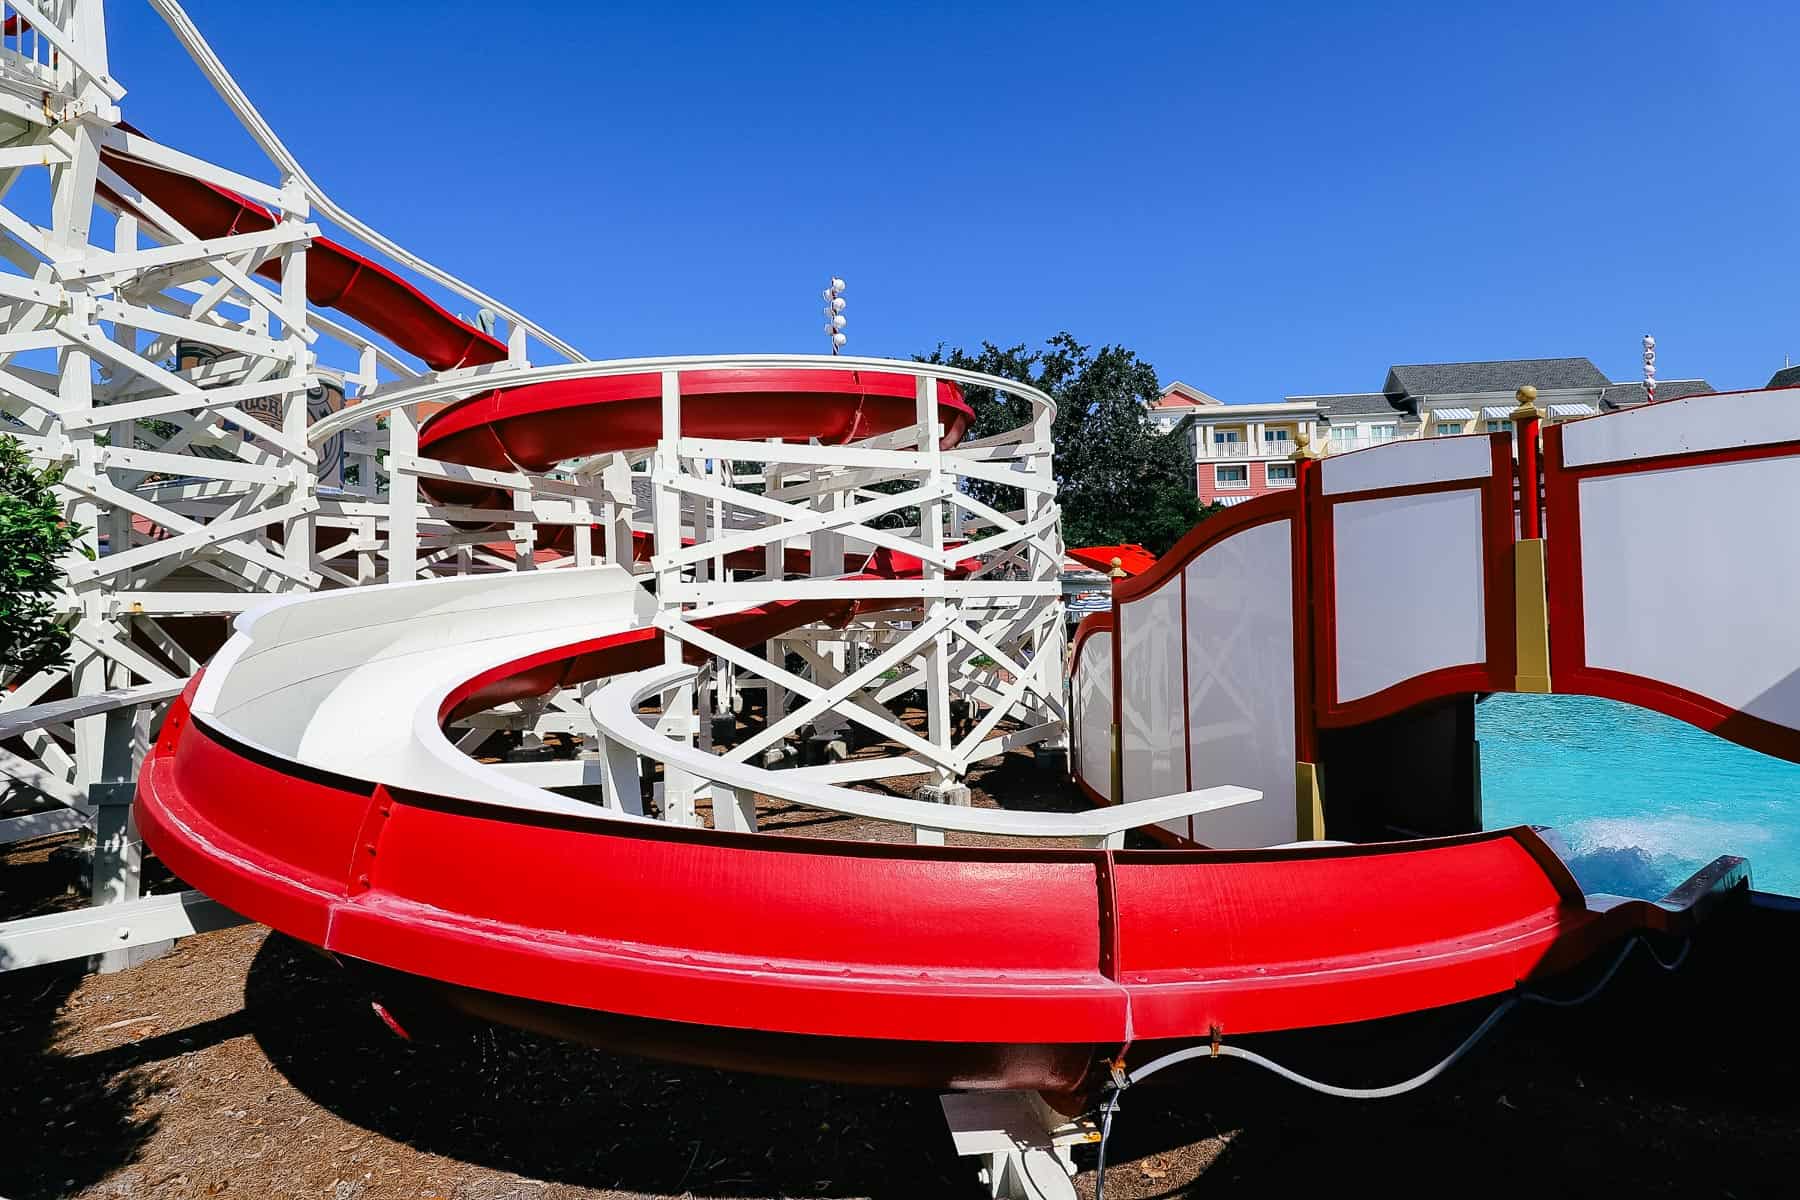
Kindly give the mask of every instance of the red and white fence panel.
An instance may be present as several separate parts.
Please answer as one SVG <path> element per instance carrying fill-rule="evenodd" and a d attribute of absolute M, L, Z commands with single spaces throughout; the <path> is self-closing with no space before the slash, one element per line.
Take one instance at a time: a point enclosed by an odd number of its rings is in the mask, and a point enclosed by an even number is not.
<path fill-rule="evenodd" d="M 1322 727 L 1357 724 L 1402 711 L 1426 700 L 1461 693 L 1511 689 L 1515 673 L 1513 462 L 1509 435 L 1502 433 L 1409 441 L 1324 459 L 1308 495 L 1318 717 Z"/>
<path fill-rule="evenodd" d="M 1295 639 L 1305 622 L 1294 580 L 1302 570 L 1298 492 L 1257 498 L 1200 524 L 1144 575 L 1115 584 L 1115 612 L 1087 618 L 1078 634 L 1072 670 L 1077 734 L 1076 778 L 1095 799 L 1129 802 L 1210 785 L 1208 781 L 1230 779 L 1263 792 L 1262 800 L 1226 811 L 1198 814 L 1164 826 L 1175 837 L 1218 847 L 1256 846 L 1293 840 L 1296 744 L 1306 681 Z M 1120 714 L 1117 771 L 1112 770 L 1109 733 L 1114 712 Z M 1112 651 L 1111 663 L 1101 660 L 1102 648 Z"/>
<path fill-rule="evenodd" d="M 1614 698 L 1673 716 L 1767 753 L 1800 761 L 1800 623 L 1794 616 L 1800 588 L 1800 390 L 1780 389 L 1688 397 L 1550 428 L 1546 433 L 1547 587 L 1553 690 Z"/>

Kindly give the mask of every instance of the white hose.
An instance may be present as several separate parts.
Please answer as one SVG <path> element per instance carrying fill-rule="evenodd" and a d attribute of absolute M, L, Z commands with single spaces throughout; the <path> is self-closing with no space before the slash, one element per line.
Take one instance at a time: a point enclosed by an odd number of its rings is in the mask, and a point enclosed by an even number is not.
<path fill-rule="evenodd" d="M 1105 1151 L 1119 1099 L 1125 1089 L 1170 1066 L 1200 1058 L 1235 1058 L 1263 1068 L 1287 1080 L 1318 1093 L 1344 1099 L 1371 1100 L 1391 1098 L 1411 1092 L 1438 1078 L 1477 1045 L 1506 1015 L 1523 1002 L 1569 1009 L 1589 1002 L 1607 987 L 1634 949 L 1642 944 L 1660 968 L 1671 972 L 1682 966 L 1692 945 L 1687 941 L 1673 960 L 1665 962 L 1642 937 L 1634 937 L 1627 942 L 1597 982 L 1578 996 L 1564 998 L 1552 997 L 1520 988 L 1501 1002 L 1447 1057 L 1415 1076 L 1393 1084 L 1371 1088 L 1344 1087 L 1313 1079 L 1255 1052 L 1237 1047 L 1204 1043 L 1166 1054 L 1130 1072 L 1121 1085 L 1110 1089 L 1102 1110 L 1103 1119 L 1097 1168 L 1096 1200 L 1104 1200 Z"/>

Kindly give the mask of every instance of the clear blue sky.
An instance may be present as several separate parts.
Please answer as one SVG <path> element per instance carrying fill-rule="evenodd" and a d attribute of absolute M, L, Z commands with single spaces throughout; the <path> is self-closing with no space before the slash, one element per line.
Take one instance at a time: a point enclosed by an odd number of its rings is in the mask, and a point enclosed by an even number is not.
<path fill-rule="evenodd" d="M 391 236 L 533 314 L 596 357 L 695 352 L 825 350 L 816 293 L 832 272 L 847 277 L 852 352 L 905 356 L 938 343 L 1037 341 L 1057 330 L 1134 347 L 1160 370 L 1235 402 L 1378 387 L 1389 362 L 1586 354 L 1614 378 L 1636 378 L 1639 336 L 1658 335 L 1663 378 L 1703 375 L 1722 388 L 1757 386 L 1800 348 L 1799 6 L 1792 4 L 1355 5 L 989 6 L 978 12 L 925 4 L 311 4 L 299 9 L 193 0 L 192 14 L 277 130 L 336 199 Z M 114 67 L 129 120 L 186 150 L 245 168 L 259 158 L 147 6 L 113 0 Z M 298 74 L 269 49 L 272 37 L 314 64 Z"/>

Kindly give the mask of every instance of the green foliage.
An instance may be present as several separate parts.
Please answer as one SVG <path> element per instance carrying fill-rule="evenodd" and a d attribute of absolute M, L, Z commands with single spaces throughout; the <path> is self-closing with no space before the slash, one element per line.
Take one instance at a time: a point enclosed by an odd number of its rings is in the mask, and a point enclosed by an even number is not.
<path fill-rule="evenodd" d="M 71 634 L 59 624 L 53 598 L 58 592 L 63 571 L 58 561 L 70 552 L 83 531 L 65 521 L 53 489 L 61 473 L 35 469 L 18 439 L 0 434 L 0 672 L 8 673 L 65 662 Z"/>
<path fill-rule="evenodd" d="M 1145 406 L 1161 392 L 1154 368 L 1124 347 L 1105 346 L 1095 351 L 1064 331 L 1047 340 L 1044 349 L 1003 348 L 984 342 L 977 353 L 940 346 L 925 360 L 1028 383 L 1051 396 L 1058 408 L 1053 429 L 1055 461 L 1065 543 L 1070 546 L 1139 543 L 1159 556 L 1217 505 L 1202 509 L 1198 502 L 1190 453 L 1181 439 L 1156 433 Z M 1030 418 L 1029 404 L 1015 397 L 1000 396 L 989 389 L 971 389 L 968 399 L 977 416 L 971 438 L 1016 428 Z M 979 495 L 984 501 L 1006 509 L 1018 506 L 1016 488 L 1011 495 Z"/>

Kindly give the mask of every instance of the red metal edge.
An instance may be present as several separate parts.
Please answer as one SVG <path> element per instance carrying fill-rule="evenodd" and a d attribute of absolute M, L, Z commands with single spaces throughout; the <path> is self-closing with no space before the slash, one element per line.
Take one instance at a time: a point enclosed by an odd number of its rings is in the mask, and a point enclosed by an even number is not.
<path fill-rule="evenodd" d="M 1668 715 L 1750 749 L 1800 763 L 1800 731 L 1766 720 L 1678 686 L 1632 673 L 1590 666 L 1586 659 L 1581 538 L 1580 482 L 1584 479 L 1783 457 L 1800 457 L 1800 442 L 1784 442 L 1573 468 L 1565 467 L 1561 425 L 1545 430 L 1544 468 L 1548 527 L 1546 537 L 1546 580 L 1553 692 L 1589 695 L 1619 701 Z"/>
<path fill-rule="evenodd" d="M 1136 577 L 1114 581 L 1114 595 L 1117 602 L 1128 602 L 1153 592 L 1211 545 L 1247 528 L 1292 515 L 1298 504 L 1299 487 L 1276 493 L 1269 493 L 1233 506 L 1200 521 L 1151 567 Z"/>
<path fill-rule="evenodd" d="M 831 1077 L 865 1080 L 942 1049 L 946 1086 L 1076 1086 L 1088 1063 L 1145 1036 L 1203 1038 L 1224 1012 L 1228 1034 L 1339 1024 L 1475 999 L 1589 956 L 1604 938 L 1675 918 L 1641 908 L 1617 917 L 1587 908 L 1570 874 L 1533 833 L 1515 830 L 1385 845 L 1227 851 L 1103 851 L 954 847 L 794 839 L 502 809 L 381 787 L 347 788 L 250 755 L 189 717 L 184 701 L 171 716 L 141 776 L 136 811 L 145 839 L 180 877 L 240 912 L 348 958 L 493 999 L 506 1019 L 529 1023 L 535 1004 L 658 1023 L 658 1053 L 778 1072 L 791 1069 L 763 1035 L 809 1038 L 811 1064 L 830 1063 L 829 1044 L 857 1049 Z M 1389 883 L 1428 870 L 1447 881 L 1430 905 Z M 1234 896 L 1243 941 L 1217 937 L 1220 887 Z"/>
<path fill-rule="evenodd" d="M 1328 495 L 1320 488 L 1309 511 L 1314 637 L 1313 645 L 1315 704 L 1320 728 L 1355 725 L 1395 714 L 1431 700 L 1464 693 L 1514 690 L 1516 679 L 1516 603 L 1512 550 L 1516 537 L 1513 465 L 1510 432 L 1483 435 L 1490 441 L 1491 467 L 1488 476 Z M 1459 491 L 1478 491 L 1481 505 L 1485 660 L 1478 663 L 1458 664 L 1426 672 L 1350 702 L 1338 700 L 1336 665 L 1335 561 L 1332 511 L 1339 504 L 1372 499 L 1433 494 Z"/>

